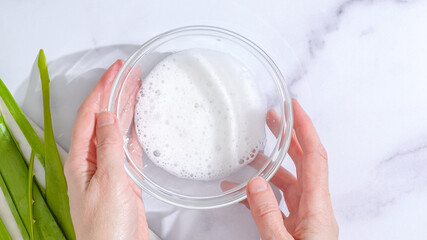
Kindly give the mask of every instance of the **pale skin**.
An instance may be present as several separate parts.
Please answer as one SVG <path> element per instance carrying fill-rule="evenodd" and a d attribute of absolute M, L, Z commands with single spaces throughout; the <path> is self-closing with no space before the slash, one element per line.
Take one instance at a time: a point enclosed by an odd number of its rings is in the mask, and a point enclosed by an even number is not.
<path fill-rule="evenodd" d="M 122 137 L 117 119 L 113 114 L 105 111 L 112 83 L 124 61 L 118 60 L 106 71 L 79 109 L 74 125 L 69 155 L 64 168 L 68 186 L 68 193 L 70 201 L 71 216 L 75 228 L 77 239 L 148 239 L 148 228 L 145 215 L 144 205 L 141 198 L 141 191 L 127 175 L 123 167 L 124 154 Z M 247 186 L 248 202 L 254 220 L 263 239 L 338 239 L 338 227 L 333 212 L 329 194 L 327 158 L 326 153 L 309 118 L 297 102 L 293 100 L 295 124 L 289 151 L 297 170 L 297 178 L 281 167 L 273 178 L 272 183 L 282 190 L 290 214 L 286 217 L 280 210 L 276 199 L 269 184 L 262 178 L 258 177 L 251 180 Z M 277 136 L 280 130 L 279 116 L 274 112 L 270 110 L 267 117 L 267 123 L 272 132 Z"/>
<path fill-rule="evenodd" d="M 271 181 L 275 185 L 282 191 L 288 209 L 290 213 L 287 217 L 280 210 L 276 199 L 270 185 L 262 177 L 257 177 L 251 180 L 247 186 L 248 204 L 262 239 L 266 240 L 273 239 L 301 239 L 305 240 L 318 239 L 333 240 L 338 239 L 338 225 L 334 216 L 329 192 L 327 154 L 310 119 L 298 102 L 294 98 L 293 102 L 294 118 L 294 129 L 288 152 L 296 167 L 297 177 L 281 166 Z M 271 130 L 277 137 L 280 131 L 280 117 L 271 109 L 267 115 L 267 124 Z"/>
<path fill-rule="evenodd" d="M 68 158 L 65 165 L 65 174 L 68 185 L 68 193 L 70 201 L 71 216 L 75 228 L 77 239 L 101 239 L 105 240 L 122 239 L 148 239 L 148 230 L 143 203 L 141 197 L 140 191 L 127 175 L 123 166 L 123 142 L 117 119 L 112 113 L 106 112 L 108 97 L 114 78 L 124 62 L 118 59 L 104 74 L 79 109 L 73 129 L 71 145 Z"/>

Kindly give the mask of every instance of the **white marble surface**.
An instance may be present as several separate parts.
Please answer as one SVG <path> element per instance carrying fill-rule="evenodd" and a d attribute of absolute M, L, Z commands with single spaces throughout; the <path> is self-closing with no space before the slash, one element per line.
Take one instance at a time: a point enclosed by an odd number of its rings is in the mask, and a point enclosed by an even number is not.
<path fill-rule="evenodd" d="M 311 116 L 328 151 L 330 166 L 330 187 L 334 208 L 340 227 L 340 239 L 427 239 L 427 73 L 427 0 L 391 0 L 249 1 L 77 1 L 62 3 L 51 1 L 2 1 L 0 3 L 0 75 L 22 104 L 25 112 L 40 123 L 38 87 L 30 81 L 35 57 L 39 48 L 44 48 L 48 58 L 53 87 L 55 131 L 59 142 L 68 149 L 69 136 L 76 109 L 102 72 L 117 57 L 124 58 L 147 39 L 166 30 L 183 25 L 208 24 L 230 28 L 242 33 L 261 45 L 274 59 L 285 73 L 293 96 L 298 98 Z M 164 239 L 259 239 L 258 234 L 248 211 L 239 204 L 213 211 L 193 211 L 172 207 L 144 195 L 150 227 Z M 293 170 L 288 158 L 284 165 Z"/>

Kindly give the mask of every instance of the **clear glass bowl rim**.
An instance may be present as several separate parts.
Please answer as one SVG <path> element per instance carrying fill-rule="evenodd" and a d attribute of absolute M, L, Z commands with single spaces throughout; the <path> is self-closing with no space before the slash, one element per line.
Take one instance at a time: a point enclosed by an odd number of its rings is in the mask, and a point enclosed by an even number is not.
<path fill-rule="evenodd" d="M 126 76 L 125 69 L 131 68 L 130 71 L 134 68 L 140 58 L 142 58 L 147 51 L 152 50 L 152 45 L 161 40 L 185 33 L 197 35 L 202 33 L 221 34 L 233 39 L 257 52 L 268 65 L 272 68 L 276 83 L 279 88 L 280 94 L 284 104 L 280 104 L 281 112 L 281 130 L 276 143 L 273 153 L 279 149 L 280 139 L 284 138 L 282 145 L 273 162 L 269 156 L 269 163 L 259 170 L 257 176 L 260 176 L 269 181 L 283 162 L 290 144 L 293 125 L 293 116 L 291 100 L 284 77 L 272 59 L 257 45 L 248 39 L 232 31 L 214 26 L 194 25 L 173 29 L 158 35 L 145 42 L 137 51 L 128 58 L 114 79 L 109 98 L 108 107 L 108 111 L 117 115 L 117 109 L 116 100 L 120 95 L 120 87 Z M 230 190 L 226 191 L 221 196 L 209 197 L 191 197 L 185 198 L 174 196 L 167 190 L 159 188 L 158 184 L 153 184 L 133 163 L 127 150 L 127 148 L 124 143 L 125 156 L 124 166 L 127 173 L 134 182 L 145 192 L 164 202 L 180 207 L 195 209 L 209 209 L 223 207 L 246 199 L 246 188 L 247 182 L 241 184 Z M 287 123 L 283 132 L 285 122 Z"/>

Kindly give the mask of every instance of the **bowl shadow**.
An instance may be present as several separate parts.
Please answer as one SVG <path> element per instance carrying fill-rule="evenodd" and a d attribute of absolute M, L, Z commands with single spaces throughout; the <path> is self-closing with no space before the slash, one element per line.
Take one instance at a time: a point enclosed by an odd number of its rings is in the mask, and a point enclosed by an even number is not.
<path fill-rule="evenodd" d="M 118 59 L 126 59 L 139 48 L 139 45 L 133 45 L 124 44 L 120 45 L 113 45 L 85 50 L 70 54 L 48 62 L 48 68 L 51 81 L 50 85 L 51 89 L 51 107 L 53 126 L 56 140 L 62 147 L 68 151 L 70 144 L 72 128 L 78 108 L 95 85 L 107 68 Z M 18 88 L 15 97 L 25 114 L 38 124 L 41 128 L 43 125 L 42 93 L 36 58 L 28 77 Z"/>

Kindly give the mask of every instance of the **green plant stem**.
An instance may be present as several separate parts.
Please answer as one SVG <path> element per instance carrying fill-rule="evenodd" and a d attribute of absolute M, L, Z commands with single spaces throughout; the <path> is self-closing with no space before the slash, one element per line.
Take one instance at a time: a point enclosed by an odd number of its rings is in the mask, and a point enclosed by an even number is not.
<path fill-rule="evenodd" d="M 34 172 L 33 173 L 34 166 L 34 162 L 35 154 L 33 150 L 31 153 L 31 154 L 29 166 L 28 183 L 28 201 L 30 220 L 30 234 L 31 240 L 34 240 L 34 227 L 33 208 L 33 187 L 32 189 L 33 184 Z"/>

